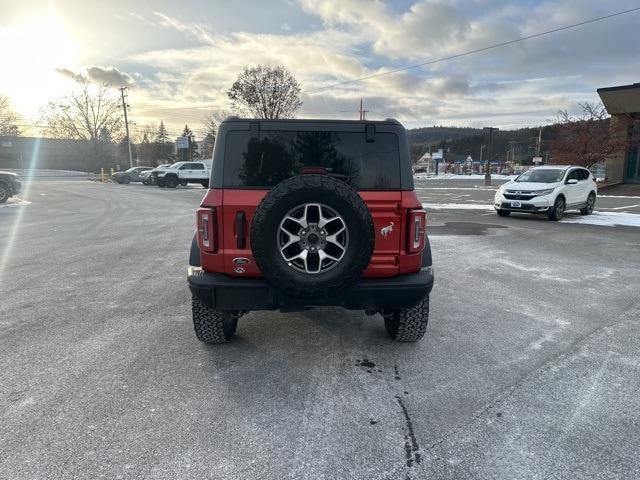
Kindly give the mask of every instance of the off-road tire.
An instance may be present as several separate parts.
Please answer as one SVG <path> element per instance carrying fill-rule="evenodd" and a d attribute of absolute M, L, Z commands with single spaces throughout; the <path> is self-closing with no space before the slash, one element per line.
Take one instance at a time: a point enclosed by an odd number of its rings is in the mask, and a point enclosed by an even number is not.
<path fill-rule="evenodd" d="M 128 176 L 124 176 L 122 179 L 122 183 L 125 184 L 129 184 L 130 182 L 130 178 Z"/>
<path fill-rule="evenodd" d="M 4 203 L 11 197 L 9 188 L 5 185 L 1 183 L 0 184 L 0 203 Z"/>
<path fill-rule="evenodd" d="M 566 202 L 564 198 L 559 196 L 557 197 L 551 210 L 549 210 L 547 215 L 549 220 L 555 221 L 559 221 L 564 213 L 566 206 Z"/>
<path fill-rule="evenodd" d="M 205 304 L 196 296 L 192 296 L 192 315 L 195 333 L 198 339 L 204 343 L 213 344 L 228 343 L 233 337 L 237 327 L 238 317 L 232 314 L 232 312 L 215 310 Z"/>
<path fill-rule="evenodd" d="M 596 197 L 594 193 L 590 193 L 588 197 L 586 206 L 585 207 L 580 209 L 580 214 L 583 215 L 589 215 L 593 212 L 596 201 Z"/>
<path fill-rule="evenodd" d="M 495 211 L 497 212 L 497 214 L 502 217 L 505 217 L 509 216 L 511 212 L 507 210 L 499 209 Z"/>
<path fill-rule="evenodd" d="M 250 233 L 250 242 L 255 261 L 267 282 L 290 297 L 303 298 L 318 296 L 324 298 L 337 296 L 356 283 L 369 263 L 373 252 L 375 240 L 375 231 L 372 217 L 365 203 L 356 191 L 344 182 L 326 175 L 313 174 L 297 175 L 283 181 L 270 190 L 258 206 L 253 217 Z M 342 216 L 348 229 L 349 237 L 349 244 L 344 255 L 338 264 L 325 272 L 313 274 L 298 271 L 290 267 L 280 253 L 276 239 L 280 222 L 291 209 L 303 203 L 317 203 L 331 207 Z"/>
<path fill-rule="evenodd" d="M 142 182 L 143 185 L 147 185 L 149 184 L 147 179 L 143 179 Z"/>
<path fill-rule="evenodd" d="M 165 177 L 165 186 L 168 188 L 176 188 L 178 185 L 178 178 L 172 175 L 170 176 Z"/>
<path fill-rule="evenodd" d="M 157 179 L 156 181 L 156 185 L 161 188 L 165 188 L 166 187 L 166 183 L 164 179 Z"/>
<path fill-rule="evenodd" d="M 181 181 L 179 184 L 182 186 L 187 186 L 188 182 L 186 181 Z"/>
<path fill-rule="evenodd" d="M 413 342 L 422 339 L 426 331 L 429 317 L 429 297 L 425 297 L 420 303 L 413 307 L 408 309 L 393 311 L 389 314 L 384 315 L 385 329 L 392 340 L 400 342 Z"/>

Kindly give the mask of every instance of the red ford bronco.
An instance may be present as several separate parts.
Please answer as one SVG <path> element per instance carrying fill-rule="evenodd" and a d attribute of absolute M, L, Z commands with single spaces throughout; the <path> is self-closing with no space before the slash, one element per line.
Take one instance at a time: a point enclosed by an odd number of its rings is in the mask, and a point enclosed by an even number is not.
<path fill-rule="evenodd" d="M 240 316 L 254 310 L 298 311 L 320 306 L 337 306 L 383 316 L 386 329 L 391 338 L 398 341 L 416 341 L 424 336 L 429 316 L 429 295 L 433 285 L 431 252 L 426 230 L 426 215 L 415 193 L 406 131 L 398 121 L 256 120 L 230 117 L 220 125 L 214 149 L 210 187 L 197 211 L 196 230 L 191 248 L 188 281 L 192 296 L 192 313 L 196 336 L 205 343 L 223 343 L 233 338 Z"/>

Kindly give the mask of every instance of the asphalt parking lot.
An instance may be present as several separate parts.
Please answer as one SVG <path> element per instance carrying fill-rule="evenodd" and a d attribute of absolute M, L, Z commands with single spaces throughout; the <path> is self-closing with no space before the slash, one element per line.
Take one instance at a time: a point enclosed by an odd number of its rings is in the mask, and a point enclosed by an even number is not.
<path fill-rule="evenodd" d="M 159 189 L 155 187 L 44 180 L 32 183 L 21 197 L 0 209 L 0 479 L 69 478 L 373 479 L 466 478 L 637 478 L 640 474 L 640 285 L 640 227 L 582 223 L 576 214 L 559 223 L 528 216 L 499 217 L 482 206 L 491 203 L 493 192 L 473 182 L 419 181 L 418 191 L 428 209 L 436 282 L 431 298 L 431 319 L 424 341 L 414 344 L 394 344 L 387 339 L 381 318 L 335 308 L 296 313 L 255 312 L 240 319 L 236 340 L 222 347 L 199 344 L 192 331 L 186 266 L 196 207 L 205 191 L 200 188 Z M 632 198 L 600 198 L 597 209 L 631 216 L 640 213 Z"/>

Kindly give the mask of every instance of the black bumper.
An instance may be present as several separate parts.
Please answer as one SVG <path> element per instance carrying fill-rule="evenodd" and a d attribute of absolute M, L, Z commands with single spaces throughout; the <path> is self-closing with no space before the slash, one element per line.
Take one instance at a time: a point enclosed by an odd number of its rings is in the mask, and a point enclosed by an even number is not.
<path fill-rule="evenodd" d="M 320 297 L 297 299 L 287 297 L 272 287 L 263 279 L 236 278 L 225 274 L 204 272 L 198 267 L 189 267 L 187 278 L 191 292 L 207 305 L 217 310 L 293 310 L 321 306 L 338 306 L 353 310 L 372 310 L 402 308 L 407 308 L 416 304 L 430 293 L 434 281 L 433 270 L 431 266 L 422 268 L 418 273 L 400 275 L 389 278 L 364 278 L 356 285 L 337 297 L 326 298 Z"/>

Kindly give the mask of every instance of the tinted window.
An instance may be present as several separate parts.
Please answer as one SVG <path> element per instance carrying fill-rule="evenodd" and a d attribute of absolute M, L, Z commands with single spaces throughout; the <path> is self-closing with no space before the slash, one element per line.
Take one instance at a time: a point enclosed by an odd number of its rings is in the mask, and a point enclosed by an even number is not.
<path fill-rule="evenodd" d="M 568 174 L 567 179 L 567 180 L 576 179 L 577 181 L 578 177 L 578 170 L 573 170 Z"/>
<path fill-rule="evenodd" d="M 192 169 L 195 170 L 204 170 L 204 165 L 199 163 L 195 163 L 193 164 L 192 165 Z"/>
<path fill-rule="evenodd" d="M 366 142 L 364 132 L 296 131 L 261 131 L 258 137 L 252 137 L 249 131 L 232 131 L 227 134 L 224 168 L 224 186 L 229 187 L 260 187 L 269 188 L 290 177 L 302 173 L 325 173 L 345 181 L 357 189 L 400 189 L 400 163 L 399 146 L 397 136 L 391 133 L 376 133 L 374 142 Z"/>
<path fill-rule="evenodd" d="M 564 169 L 531 169 L 519 176 L 515 181 L 518 182 L 549 183 L 553 183 L 561 181 L 565 171 Z"/>
<path fill-rule="evenodd" d="M 580 169 L 578 172 L 578 178 L 580 181 L 588 179 L 590 175 L 589 171 L 584 169 Z"/>

